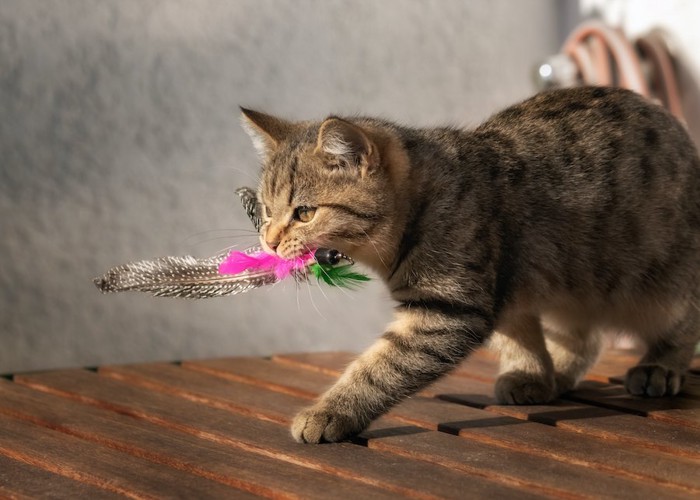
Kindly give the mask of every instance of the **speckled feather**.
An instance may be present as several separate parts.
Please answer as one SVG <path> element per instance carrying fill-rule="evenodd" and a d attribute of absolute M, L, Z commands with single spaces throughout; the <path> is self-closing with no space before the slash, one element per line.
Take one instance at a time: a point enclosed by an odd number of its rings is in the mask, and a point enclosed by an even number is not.
<path fill-rule="evenodd" d="M 273 271 L 251 271 L 232 275 L 221 274 L 219 268 L 231 253 L 227 251 L 201 260 L 191 256 L 176 257 L 170 256 L 130 263 L 112 268 L 104 276 L 93 279 L 96 286 L 104 293 L 127 291 L 137 291 L 146 292 L 158 297 L 172 297 L 196 299 L 219 297 L 234 295 L 278 281 L 277 277 Z M 240 198 L 246 213 L 257 230 L 261 226 L 260 209 L 254 190 L 243 186 L 235 192 Z M 261 252 L 262 248 L 257 245 L 242 251 L 249 255 Z M 297 273 L 296 278 L 301 277 L 303 273 Z"/>
<path fill-rule="evenodd" d="M 94 279 L 94 283 L 103 293 L 127 291 L 136 291 L 147 292 L 158 297 L 175 297 L 197 299 L 234 295 L 278 281 L 273 272 L 248 272 L 235 275 L 220 275 L 219 266 L 230 253 L 225 252 L 212 257 L 200 259 L 190 256 L 176 257 L 172 256 L 130 263 L 112 268 L 103 276 Z M 246 250 L 246 254 L 260 251 L 260 246 Z"/>

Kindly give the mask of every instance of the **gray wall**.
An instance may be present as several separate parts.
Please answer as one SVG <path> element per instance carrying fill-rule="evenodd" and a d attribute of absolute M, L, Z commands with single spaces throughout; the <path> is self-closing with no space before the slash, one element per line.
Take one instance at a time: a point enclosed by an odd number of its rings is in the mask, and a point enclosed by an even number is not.
<path fill-rule="evenodd" d="M 121 262 L 157 256 L 189 254 L 205 256 L 232 244 L 246 245 L 256 241 L 232 191 L 238 186 L 256 184 L 257 161 L 247 137 L 238 125 L 239 103 L 292 118 L 320 118 L 332 112 L 374 114 L 411 124 L 475 124 L 497 109 L 532 93 L 531 76 L 534 63 L 557 49 L 557 2 L 541 0 L 420 1 L 416 0 L 299 1 L 129 0 L 1 0 L 0 9 L 0 257 L 0 373 L 63 366 L 328 349 L 362 349 L 375 338 L 390 315 L 391 303 L 378 282 L 357 293 L 282 284 L 236 297 L 203 301 L 157 299 L 138 294 L 101 296 L 92 285 L 90 278 Z"/>

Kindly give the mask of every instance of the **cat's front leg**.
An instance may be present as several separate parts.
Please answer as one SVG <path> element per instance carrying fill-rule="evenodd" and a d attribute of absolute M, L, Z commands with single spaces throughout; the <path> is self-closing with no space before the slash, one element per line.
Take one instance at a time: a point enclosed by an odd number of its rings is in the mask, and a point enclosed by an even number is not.
<path fill-rule="evenodd" d="M 330 389 L 311 407 L 303 411 L 295 417 L 291 429 L 293 437 L 299 442 L 312 443 L 339 441 L 363 431 L 372 420 L 389 410 L 394 404 L 424 387 L 451 369 L 470 352 L 481 344 L 491 331 L 492 319 L 490 313 L 477 307 L 449 303 L 437 300 L 425 301 L 406 301 L 397 308 L 396 319 L 377 342 L 350 365 L 334 386 Z"/>

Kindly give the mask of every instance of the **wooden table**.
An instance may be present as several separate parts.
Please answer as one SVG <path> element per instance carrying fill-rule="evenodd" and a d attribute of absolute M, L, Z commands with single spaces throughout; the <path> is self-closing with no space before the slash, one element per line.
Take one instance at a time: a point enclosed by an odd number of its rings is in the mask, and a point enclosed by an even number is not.
<path fill-rule="evenodd" d="M 331 384 L 352 357 L 346 353 L 281 355 L 270 358 L 236 358 L 50 371 L 0 378 L 0 496 L 78 498 L 128 497 L 135 498 L 242 498 L 259 496 L 277 498 L 593 498 L 700 498 L 700 370 L 692 374 L 682 396 L 648 401 L 626 395 L 617 378 L 635 359 L 624 352 L 611 352 L 603 357 L 581 388 L 553 404 L 538 406 L 497 406 L 492 399 L 495 363 L 488 353 L 478 353 L 451 375 L 383 417 L 354 442 L 313 446 L 294 443 L 287 428 L 295 412 Z"/>

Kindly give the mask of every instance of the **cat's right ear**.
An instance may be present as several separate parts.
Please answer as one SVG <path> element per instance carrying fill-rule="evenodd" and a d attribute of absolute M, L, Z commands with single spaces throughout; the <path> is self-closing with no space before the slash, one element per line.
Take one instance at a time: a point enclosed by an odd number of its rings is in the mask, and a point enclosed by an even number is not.
<path fill-rule="evenodd" d="M 258 154 L 264 162 L 270 155 L 291 132 L 293 127 L 292 123 L 276 117 L 252 110 L 240 107 L 242 115 L 241 122 L 244 129 L 249 135 Z"/>
<path fill-rule="evenodd" d="M 375 170 L 379 162 L 379 155 L 376 147 L 361 128 L 340 118 L 332 117 L 322 123 L 318 135 L 316 151 L 321 151 L 335 158 L 335 163 L 345 169 L 349 167 L 358 170 L 362 178 Z"/>

